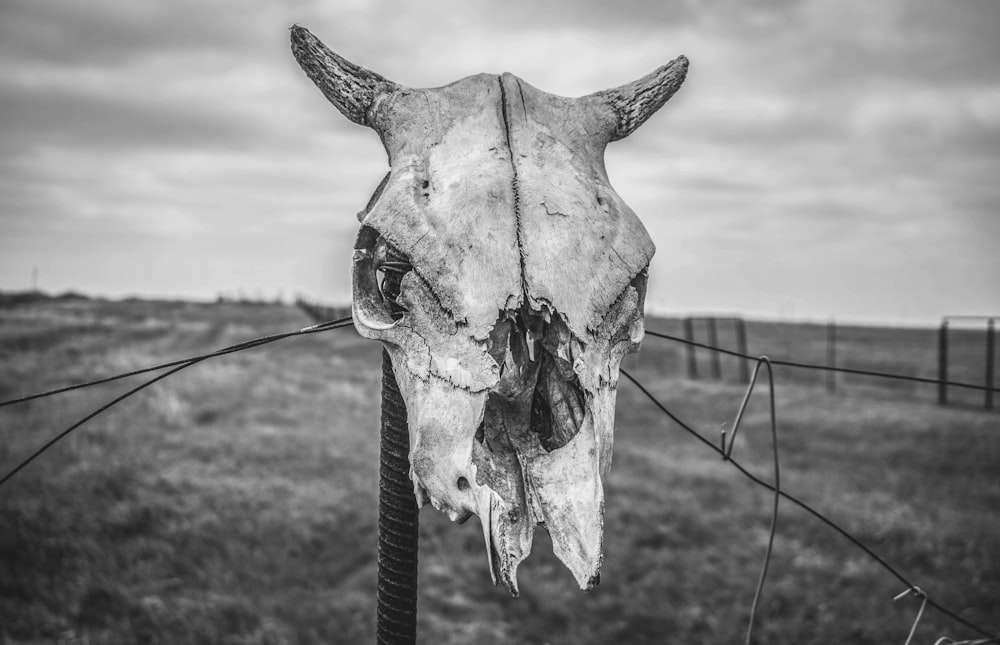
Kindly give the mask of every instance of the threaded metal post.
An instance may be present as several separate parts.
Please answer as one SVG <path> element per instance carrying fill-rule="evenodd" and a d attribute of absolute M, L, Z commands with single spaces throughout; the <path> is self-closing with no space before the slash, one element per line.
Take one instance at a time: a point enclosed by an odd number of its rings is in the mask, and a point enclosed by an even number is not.
<path fill-rule="evenodd" d="M 419 512 L 409 476 L 409 440 L 406 409 L 396 381 L 388 353 L 383 348 L 382 359 L 382 397 L 380 447 L 379 529 L 377 571 L 377 642 L 381 645 L 415 644 L 416 636 Z"/>

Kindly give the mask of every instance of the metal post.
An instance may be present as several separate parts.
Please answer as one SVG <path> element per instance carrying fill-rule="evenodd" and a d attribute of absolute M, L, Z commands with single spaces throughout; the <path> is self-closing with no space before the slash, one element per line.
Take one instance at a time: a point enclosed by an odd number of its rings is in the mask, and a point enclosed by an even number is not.
<path fill-rule="evenodd" d="M 409 475 L 409 442 L 406 409 L 395 378 L 388 353 L 383 348 L 382 359 L 382 399 L 380 445 L 380 471 L 377 576 L 377 644 L 382 645 L 410 645 L 416 643 L 416 634 L 419 513 Z"/>
<path fill-rule="evenodd" d="M 827 326 L 827 366 L 831 368 L 836 368 L 836 327 L 835 322 L 831 319 Z M 826 372 L 826 382 L 827 390 L 832 393 L 835 391 L 836 383 L 836 373 L 832 370 Z"/>
<path fill-rule="evenodd" d="M 696 348 L 694 345 L 686 345 L 687 350 L 688 372 L 689 379 L 698 379 L 698 373 L 696 353 Z M 694 341 L 693 324 L 693 320 L 689 317 L 684 319 L 683 324 L 685 339 L 689 341 Z"/>
<path fill-rule="evenodd" d="M 986 362 L 985 385 L 986 389 L 985 394 L 985 408 L 989 410 L 993 409 L 994 360 L 995 346 L 995 318 L 989 318 L 987 324 L 986 349 Z"/>
<path fill-rule="evenodd" d="M 939 331 L 939 368 L 938 372 L 939 388 L 938 396 L 940 405 L 947 405 L 947 387 L 946 383 L 948 375 L 948 335 L 947 337 L 948 324 L 947 320 L 943 318 Z"/>
<path fill-rule="evenodd" d="M 745 356 L 749 354 L 748 350 L 746 326 L 744 318 L 736 318 L 736 331 L 738 351 Z M 740 377 L 742 382 L 749 382 L 750 378 L 749 359 L 744 358 L 740 360 Z"/>
<path fill-rule="evenodd" d="M 706 320 L 708 331 L 708 344 L 713 347 L 719 347 L 717 324 L 715 317 L 708 317 Z M 710 362 L 711 360 L 712 377 L 717 380 L 721 380 L 721 360 L 720 353 L 716 351 L 711 351 Z"/>

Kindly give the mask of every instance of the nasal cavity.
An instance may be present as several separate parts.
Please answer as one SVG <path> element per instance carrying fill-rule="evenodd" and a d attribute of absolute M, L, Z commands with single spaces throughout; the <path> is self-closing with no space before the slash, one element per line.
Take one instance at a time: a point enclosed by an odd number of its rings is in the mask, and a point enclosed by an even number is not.
<path fill-rule="evenodd" d="M 584 422 L 586 413 L 585 396 L 576 375 L 572 373 L 571 366 L 562 365 L 565 361 L 543 349 L 539 357 L 540 365 L 531 403 L 530 428 L 538 437 L 543 448 L 550 452 L 564 446 L 578 433 Z"/>
<path fill-rule="evenodd" d="M 494 390 L 503 395 L 505 416 L 512 414 L 517 407 L 524 412 L 513 415 L 523 423 L 527 421 L 529 430 L 536 435 L 542 447 L 549 452 L 565 446 L 578 433 L 584 422 L 586 414 L 586 395 L 568 358 L 572 334 L 556 311 L 547 316 L 522 310 L 517 312 L 505 312 L 498 321 L 491 336 L 490 353 L 501 367 L 501 378 Z M 487 414 L 500 412 L 488 405 Z"/>

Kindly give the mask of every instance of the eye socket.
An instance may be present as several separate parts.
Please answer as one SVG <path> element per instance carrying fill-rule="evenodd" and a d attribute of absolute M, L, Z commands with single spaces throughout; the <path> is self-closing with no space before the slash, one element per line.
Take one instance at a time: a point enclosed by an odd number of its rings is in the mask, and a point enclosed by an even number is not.
<path fill-rule="evenodd" d="M 376 280 L 382 300 L 393 320 L 399 320 L 407 310 L 398 301 L 403 277 L 413 268 L 408 258 L 389 243 L 385 238 L 380 236 L 375 245 L 375 257 L 374 268 L 376 275 Z"/>
<path fill-rule="evenodd" d="M 368 226 L 361 226 L 355 247 L 353 274 L 353 292 L 356 312 L 361 315 L 365 324 L 374 327 L 388 328 L 400 320 L 407 311 L 398 301 L 403 277 L 413 268 L 407 256 L 398 250 L 375 229 Z"/>

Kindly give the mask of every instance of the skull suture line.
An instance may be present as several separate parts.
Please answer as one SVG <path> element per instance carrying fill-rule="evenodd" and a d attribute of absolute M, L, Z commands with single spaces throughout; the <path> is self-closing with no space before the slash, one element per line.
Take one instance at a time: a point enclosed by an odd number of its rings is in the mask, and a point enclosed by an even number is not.
<path fill-rule="evenodd" d="M 642 341 L 646 271 L 655 248 L 640 221 L 610 186 L 603 160 L 605 145 L 630 134 L 670 98 L 684 80 L 688 62 L 683 56 L 630 84 L 574 99 L 544 93 L 511 74 L 472 76 L 440 88 L 410 90 L 333 54 L 305 28 L 292 27 L 292 50 L 300 65 L 333 104 L 352 121 L 376 129 L 389 156 L 390 171 L 360 217 L 353 271 L 354 324 L 362 335 L 385 343 L 409 414 L 411 476 L 419 505 L 429 502 L 458 522 L 478 514 L 482 524 L 493 580 L 517 595 L 516 568 L 529 553 L 536 524 L 546 526 L 556 552 L 584 590 L 598 583 L 602 556 L 604 502 L 602 481 L 611 463 L 615 399 L 621 359 Z"/>

